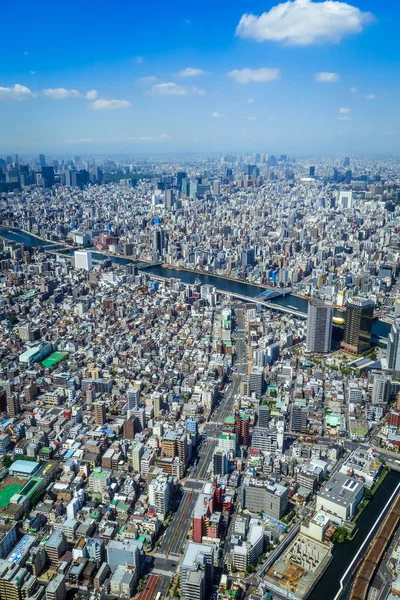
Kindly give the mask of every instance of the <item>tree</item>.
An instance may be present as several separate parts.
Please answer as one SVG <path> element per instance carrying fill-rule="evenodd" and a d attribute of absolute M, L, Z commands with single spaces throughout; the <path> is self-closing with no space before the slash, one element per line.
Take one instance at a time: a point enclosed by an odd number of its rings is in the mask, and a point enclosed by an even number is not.
<path fill-rule="evenodd" d="M 236 573 L 237 571 L 237 567 L 234 565 L 232 565 L 231 569 L 232 573 Z"/>
<path fill-rule="evenodd" d="M 9 455 L 5 455 L 2 460 L 2 464 L 4 468 L 9 468 L 13 462 L 11 457 Z"/>

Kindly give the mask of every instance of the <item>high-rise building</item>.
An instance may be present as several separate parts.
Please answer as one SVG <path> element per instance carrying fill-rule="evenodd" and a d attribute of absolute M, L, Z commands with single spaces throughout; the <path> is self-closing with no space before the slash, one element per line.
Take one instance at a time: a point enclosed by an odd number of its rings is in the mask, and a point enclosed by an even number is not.
<path fill-rule="evenodd" d="M 144 444 L 141 442 L 137 442 L 133 444 L 132 451 L 132 459 L 133 469 L 135 473 L 140 473 L 141 471 L 141 458 L 144 452 L 145 448 Z"/>
<path fill-rule="evenodd" d="M 309 176 L 310 178 L 314 178 L 315 176 L 315 166 L 310 166 L 309 169 Z"/>
<path fill-rule="evenodd" d="M 63 600 L 66 596 L 65 576 L 60 573 L 55 575 L 55 576 L 46 586 L 46 600 Z"/>
<path fill-rule="evenodd" d="M 11 417 L 16 417 L 21 412 L 21 408 L 19 399 L 17 396 L 11 395 L 7 395 L 7 412 L 10 418 Z"/>
<path fill-rule="evenodd" d="M 224 450 L 216 449 L 214 452 L 212 460 L 212 471 L 214 475 L 218 475 L 223 476 L 228 473 L 228 454 Z"/>
<path fill-rule="evenodd" d="M 392 325 L 388 338 L 386 355 L 387 361 L 387 365 L 388 369 L 398 372 L 400 371 L 400 320 L 396 320 Z"/>
<path fill-rule="evenodd" d="M 348 300 L 347 305 L 346 320 L 344 336 L 342 347 L 347 351 L 352 353 L 359 354 L 370 348 L 374 308 L 374 303 L 370 300 L 355 297 Z"/>
<path fill-rule="evenodd" d="M 214 547 L 194 542 L 189 542 L 186 547 L 180 570 L 180 584 L 181 600 L 204 600 L 210 597 L 213 580 L 214 564 Z"/>
<path fill-rule="evenodd" d="M 74 251 L 75 267 L 77 269 L 83 269 L 89 272 L 92 268 L 92 253 L 93 252 L 84 250 Z"/>
<path fill-rule="evenodd" d="M 248 414 L 244 413 L 236 413 L 235 418 L 235 430 L 237 439 L 240 445 L 249 446 L 249 437 L 250 419 Z"/>
<path fill-rule="evenodd" d="M 387 404 L 389 399 L 390 387 L 389 380 L 385 376 L 377 374 L 378 375 L 374 375 L 372 394 L 372 404 Z"/>
<path fill-rule="evenodd" d="M 132 565 L 136 567 L 138 576 L 140 576 L 141 567 L 143 555 L 143 544 L 141 541 L 130 539 L 125 539 L 122 541 L 112 540 L 108 543 L 107 550 L 107 563 L 108 563 L 112 573 L 114 573 L 119 565 Z"/>
<path fill-rule="evenodd" d="M 50 562 L 52 566 L 58 568 L 59 564 L 59 560 L 62 555 L 66 552 L 68 547 L 66 538 L 63 532 L 59 530 L 54 530 L 48 539 L 45 544 L 46 553 Z"/>
<path fill-rule="evenodd" d="M 46 165 L 45 155 L 43 154 L 39 154 L 39 163 L 41 167 L 45 167 Z"/>
<path fill-rule="evenodd" d="M 260 405 L 258 409 L 258 426 L 261 427 L 268 427 L 270 414 L 270 409 L 268 405 L 264 404 L 265 405 Z"/>
<path fill-rule="evenodd" d="M 128 418 L 132 413 L 132 411 L 136 410 L 139 408 L 140 398 L 140 390 L 136 388 L 130 387 L 127 391 L 127 408 Z"/>
<path fill-rule="evenodd" d="M 106 406 L 104 402 L 101 401 L 99 402 L 94 403 L 94 414 L 95 424 L 98 425 L 104 425 L 106 421 Z"/>
<path fill-rule="evenodd" d="M 247 475 L 244 479 L 241 490 L 241 507 L 256 513 L 263 512 L 276 519 L 280 519 L 286 512 L 288 505 L 288 489 L 284 486 L 267 479 L 258 479 Z"/>
<path fill-rule="evenodd" d="M 314 353 L 327 353 L 331 350 L 332 328 L 332 321 L 333 311 L 332 306 L 326 305 L 323 301 L 313 300 L 308 303 L 308 318 L 307 329 L 306 346 L 307 352 Z"/>
<path fill-rule="evenodd" d="M 172 489 L 171 478 L 167 475 L 162 475 L 152 480 L 148 487 L 149 499 L 149 504 L 154 507 L 154 511 L 162 522 L 166 517 L 169 511 Z"/>
<path fill-rule="evenodd" d="M 50 188 L 54 185 L 55 179 L 54 172 L 54 168 L 51 166 L 42 166 L 42 175 L 43 183 L 44 187 L 49 188 Z"/>
<path fill-rule="evenodd" d="M 290 428 L 292 432 L 305 433 L 307 432 L 307 409 L 305 409 L 295 405 L 292 405 L 290 419 Z"/>

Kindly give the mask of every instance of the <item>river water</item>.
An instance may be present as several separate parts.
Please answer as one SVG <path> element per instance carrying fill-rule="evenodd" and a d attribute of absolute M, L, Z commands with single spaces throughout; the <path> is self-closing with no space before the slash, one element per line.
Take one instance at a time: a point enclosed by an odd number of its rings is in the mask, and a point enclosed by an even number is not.
<path fill-rule="evenodd" d="M 162 277 L 171 278 L 178 278 L 185 283 L 193 284 L 197 278 L 201 283 L 215 286 L 220 290 L 240 294 L 251 298 L 255 298 L 265 291 L 265 288 L 255 285 L 251 285 L 244 282 L 234 281 L 214 275 L 193 272 L 171 268 L 163 268 L 161 265 L 157 266 L 146 267 L 146 272 Z M 31 247 L 41 247 L 54 250 L 58 248 L 62 251 L 63 245 L 44 241 L 28 233 L 2 228 L 0 231 L 0 236 L 12 241 L 24 244 Z M 304 299 L 290 294 L 284 297 L 280 297 L 269 300 L 271 303 L 291 308 L 303 313 L 307 313 L 308 302 Z M 380 320 L 375 320 L 373 323 L 372 334 L 375 341 L 379 338 L 387 339 L 390 329 L 390 325 Z M 114 264 L 125 265 L 136 261 L 132 259 L 110 255 L 109 257 Z M 106 259 L 106 255 L 93 251 L 93 257 L 96 261 Z M 343 317 L 343 313 L 339 311 L 335 311 L 335 316 Z M 71 250 L 64 253 L 72 254 Z"/>

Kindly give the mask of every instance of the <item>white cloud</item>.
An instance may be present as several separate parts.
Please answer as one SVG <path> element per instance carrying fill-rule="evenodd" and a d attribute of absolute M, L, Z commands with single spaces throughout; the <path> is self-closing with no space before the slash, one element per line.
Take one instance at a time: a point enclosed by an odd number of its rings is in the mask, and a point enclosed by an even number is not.
<path fill-rule="evenodd" d="M 95 90 L 91 90 L 87 92 L 86 91 L 85 98 L 87 100 L 96 100 L 98 97 L 98 92 Z"/>
<path fill-rule="evenodd" d="M 348 90 L 352 93 L 356 93 L 358 92 L 358 88 L 354 87 L 353 87 Z"/>
<path fill-rule="evenodd" d="M 142 64 L 144 62 L 144 58 L 141 56 L 137 56 L 135 60 L 136 63 L 138 64 Z"/>
<path fill-rule="evenodd" d="M 153 95 L 168 96 L 186 96 L 191 94 L 194 95 L 205 95 L 206 92 L 204 90 L 194 87 L 188 88 L 184 86 L 178 85 L 172 82 L 166 82 L 152 86 L 148 93 Z"/>
<path fill-rule="evenodd" d="M 352 118 L 348 115 L 341 115 L 337 117 L 337 120 L 342 121 L 350 121 L 351 119 Z"/>
<path fill-rule="evenodd" d="M 283 42 L 290 45 L 307 45 L 319 43 L 339 43 L 344 36 L 361 32 L 364 26 L 374 20 L 372 13 L 368 12 L 363 12 L 359 9 L 346 3 L 333 0 L 326 0 L 322 2 L 314 2 L 310 0 L 289 0 L 273 7 L 259 16 L 251 14 L 243 14 L 236 29 L 236 36 L 253 39 L 259 42 L 269 41 Z"/>
<path fill-rule="evenodd" d="M 36 72 L 32 70 L 30 72 L 31 75 L 36 75 Z"/>
<path fill-rule="evenodd" d="M 248 104 L 250 104 L 254 103 L 254 98 L 249 98 L 247 101 Z"/>
<path fill-rule="evenodd" d="M 376 99 L 376 95 L 374 94 L 367 94 L 369 95 L 365 95 L 365 99 L 369 100 L 373 100 Z"/>
<path fill-rule="evenodd" d="M 318 82 L 335 82 L 339 81 L 340 77 L 340 75 L 336 73 L 332 72 L 318 72 L 320 73 L 315 73 L 315 80 Z"/>
<path fill-rule="evenodd" d="M 238 83 L 243 84 L 251 82 L 264 82 L 271 81 L 279 79 L 280 75 L 280 70 L 277 68 L 266 68 L 252 69 L 246 68 L 240 70 L 236 69 L 226 74 L 232 78 Z"/>
<path fill-rule="evenodd" d="M 149 93 L 156 95 L 179 95 L 183 96 L 188 94 L 187 88 L 183 86 L 178 85 L 172 82 L 164 82 L 166 83 L 155 84 L 151 89 Z"/>
<path fill-rule="evenodd" d="M 0 87 L 0 100 L 7 100 L 22 101 L 26 99 L 31 98 L 35 96 L 29 88 L 20 84 L 16 84 L 10 87 Z"/>
<path fill-rule="evenodd" d="M 222 115 L 218 112 L 212 112 L 210 116 L 212 117 L 210 118 L 217 119 L 221 119 L 222 117 Z"/>
<path fill-rule="evenodd" d="M 24 54 L 24 55 L 28 55 L 29 53 L 25 51 Z"/>
<path fill-rule="evenodd" d="M 114 110 L 127 108 L 131 107 L 131 102 L 124 100 L 118 100 L 114 99 L 110 100 L 98 99 L 91 103 L 91 108 L 94 110 Z"/>
<path fill-rule="evenodd" d="M 172 139 L 169 135 L 165 134 L 162 134 L 159 136 L 160 140 L 164 141 L 168 141 Z"/>
<path fill-rule="evenodd" d="M 153 76 L 146 76 L 136 79 L 136 83 L 139 84 L 147 84 L 154 83 L 156 80 L 157 82 L 157 77 Z"/>
<path fill-rule="evenodd" d="M 249 121 L 256 121 L 257 119 L 257 117 L 253 116 L 248 116 L 247 119 Z"/>
<path fill-rule="evenodd" d="M 351 109 L 349 108 L 343 107 L 339 109 L 339 114 L 349 114 L 351 111 Z"/>
<path fill-rule="evenodd" d="M 191 68 L 189 67 L 178 72 L 178 76 L 183 77 L 193 77 L 205 75 L 209 74 L 208 72 L 200 68 Z"/>
<path fill-rule="evenodd" d="M 48 88 L 43 91 L 44 95 L 45 95 L 53 99 L 58 100 L 64 99 L 72 97 L 80 97 L 81 95 L 79 91 L 74 89 L 58 88 Z"/>

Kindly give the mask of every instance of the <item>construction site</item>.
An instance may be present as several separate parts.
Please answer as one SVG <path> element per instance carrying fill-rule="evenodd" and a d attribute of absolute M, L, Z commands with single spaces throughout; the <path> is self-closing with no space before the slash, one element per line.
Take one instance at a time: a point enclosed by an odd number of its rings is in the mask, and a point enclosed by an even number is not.
<path fill-rule="evenodd" d="M 310 593 L 324 572 L 331 560 L 331 544 L 317 541 L 301 533 L 294 540 L 285 551 L 272 566 L 266 574 L 265 578 L 267 585 L 276 590 L 291 594 L 291 598 L 298 600 L 304 600 Z"/>

